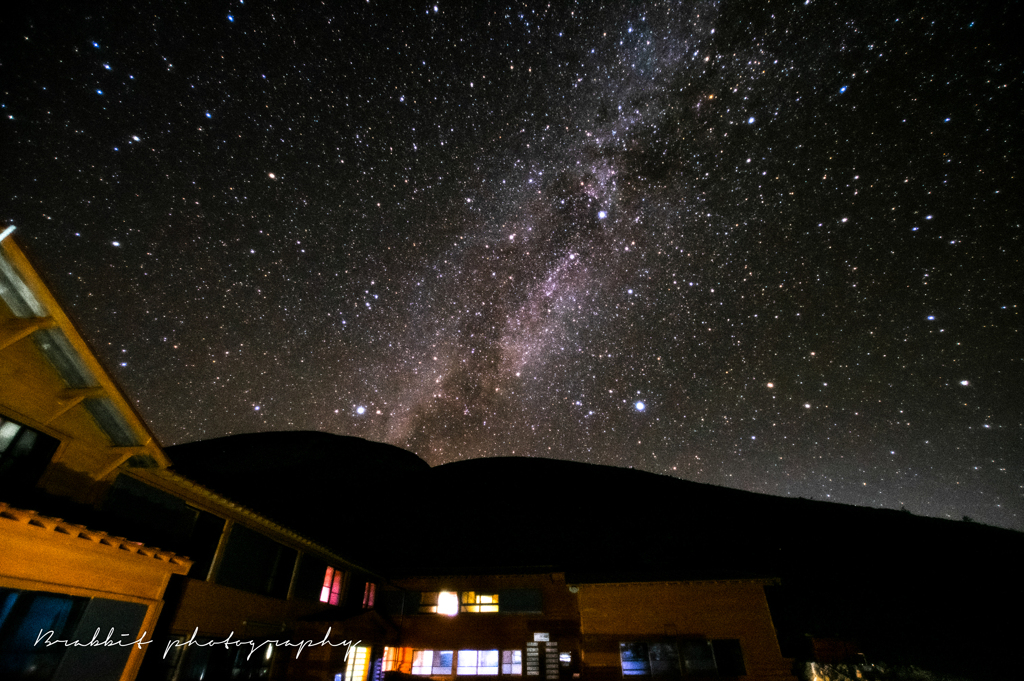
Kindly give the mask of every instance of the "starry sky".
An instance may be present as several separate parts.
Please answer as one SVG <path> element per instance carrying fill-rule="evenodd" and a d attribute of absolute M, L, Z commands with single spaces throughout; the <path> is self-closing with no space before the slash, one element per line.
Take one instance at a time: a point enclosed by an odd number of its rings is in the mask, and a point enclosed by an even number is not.
<path fill-rule="evenodd" d="M 752 491 L 887 508 L 1024 529 L 1021 146 L 1020 4 L 992 2 L 425 2 L 173 2 L 29 3 L 0 22 L 0 96 L 4 181 L 2 227 L 9 227 L 163 445 L 261 430 L 314 429 L 393 443 L 435 464 L 486 456 L 542 456 L 627 467 Z"/>

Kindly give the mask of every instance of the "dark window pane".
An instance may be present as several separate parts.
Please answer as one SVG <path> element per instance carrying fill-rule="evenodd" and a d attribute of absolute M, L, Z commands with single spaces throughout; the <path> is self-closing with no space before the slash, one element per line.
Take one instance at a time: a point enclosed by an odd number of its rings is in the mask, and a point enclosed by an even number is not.
<path fill-rule="evenodd" d="M 57 439 L 18 423 L 0 416 L 0 494 L 5 501 L 17 501 L 27 491 L 34 487 L 45 470 L 60 443 Z"/>
<path fill-rule="evenodd" d="M 666 680 L 681 678 L 680 658 L 677 644 L 673 642 L 652 642 L 648 644 L 652 676 Z"/>
<path fill-rule="evenodd" d="M 723 676 L 746 676 L 745 666 L 741 647 L 738 639 L 720 639 L 713 641 L 713 648 L 719 674 Z"/>
<path fill-rule="evenodd" d="M 181 499 L 121 473 L 117 478 L 107 494 L 102 511 L 106 518 L 108 531 L 126 538 L 177 553 L 188 555 L 189 544 L 200 512 L 189 506 Z"/>
<path fill-rule="evenodd" d="M 498 593 L 500 608 L 500 612 L 539 613 L 543 613 L 543 600 L 541 591 L 538 589 L 514 589 L 510 590 L 503 590 Z"/>
<path fill-rule="evenodd" d="M 325 574 L 328 564 L 314 556 L 309 554 L 303 554 L 300 560 L 293 597 L 300 600 L 313 601 L 319 601 L 324 584 Z"/>
<path fill-rule="evenodd" d="M 88 603 L 71 639 L 87 644 L 94 639 L 101 642 L 106 640 L 130 643 L 137 640 L 148 606 L 136 603 L 97 598 L 92 598 Z M 54 681 L 118 681 L 132 651 L 130 646 L 84 646 L 68 648 Z"/>
<path fill-rule="evenodd" d="M 0 588 L 0 678 L 13 680 L 52 679 L 67 649 L 64 645 L 47 646 L 43 643 L 35 644 L 41 633 L 54 632 L 51 640 L 70 640 L 75 627 L 89 599 L 84 597 Z"/>
<path fill-rule="evenodd" d="M 287 548 L 249 528 L 235 524 L 231 531 L 223 561 L 215 581 L 223 585 L 265 595 L 281 598 L 285 598 L 297 554 L 295 550 Z"/>
<path fill-rule="evenodd" d="M 182 659 L 176 681 L 207 681 L 211 679 L 231 679 L 236 656 L 238 651 L 228 649 L 223 646 L 210 645 L 215 639 L 208 637 L 197 637 L 194 645 L 183 646 Z"/>
<path fill-rule="evenodd" d="M 188 575 L 196 579 L 205 580 L 208 574 L 225 525 L 225 520 L 204 511 L 199 511 L 188 545 L 184 553 L 195 561 Z"/>
<path fill-rule="evenodd" d="M 684 662 L 685 669 L 687 673 L 702 675 L 712 675 L 716 673 L 716 667 L 714 655 L 709 640 L 689 640 L 680 642 L 680 652 Z"/>
<path fill-rule="evenodd" d="M 380 606 L 384 612 L 395 616 L 415 614 L 418 610 L 420 600 L 420 596 L 419 592 L 399 591 L 384 591 L 377 595 L 380 599 Z"/>

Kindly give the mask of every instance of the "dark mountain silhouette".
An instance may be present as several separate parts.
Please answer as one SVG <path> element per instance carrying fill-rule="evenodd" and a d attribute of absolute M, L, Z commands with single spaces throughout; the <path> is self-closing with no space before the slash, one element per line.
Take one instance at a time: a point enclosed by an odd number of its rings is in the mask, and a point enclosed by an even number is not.
<path fill-rule="evenodd" d="M 781 584 L 766 588 L 785 654 L 799 655 L 804 633 L 858 639 L 869 657 L 955 671 L 987 669 L 998 675 L 1009 670 L 1022 626 L 1012 623 L 1024 602 L 1020 573 L 1024 549 L 1023 534 L 979 524 L 914 516 L 908 513 L 764 495 L 701 484 L 634 470 L 546 459 L 518 458 L 478 459 L 431 468 L 412 453 L 388 445 L 320 433 L 263 433 L 170 447 L 167 452 L 180 473 L 334 548 L 338 553 L 387 575 L 438 573 L 505 572 L 558 569 L 579 580 L 779 578 Z"/>
<path fill-rule="evenodd" d="M 166 449 L 176 472 L 228 498 L 326 545 L 346 557 L 369 554 L 369 546 L 359 546 L 350 551 L 348 534 L 362 522 L 375 523 L 372 509 L 386 499 L 389 486 L 409 476 L 430 473 L 429 465 L 408 450 L 359 438 L 310 431 L 243 434 L 173 446 Z"/>

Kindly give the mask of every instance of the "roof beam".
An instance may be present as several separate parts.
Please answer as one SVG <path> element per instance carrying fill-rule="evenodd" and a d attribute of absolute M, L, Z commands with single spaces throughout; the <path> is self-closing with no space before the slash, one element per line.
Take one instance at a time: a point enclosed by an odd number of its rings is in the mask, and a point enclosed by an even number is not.
<path fill-rule="evenodd" d="M 73 389 L 69 389 L 62 392 L 57 399 L 57 409 L 43 422 L 47 425 L 49 425 L 83 401 L 88 398 L 96 398 L 105 396 L 106 392 L 101 387 L 90 387 L 92 388 Z"/>
<path fill-rule="evenodd" d="M 52 317 L 37 317 L 39 318 L 17 319 L 11 320 L 0 326 L 0 351 L 22 339 L 41 329 L 52 328 L 58 324 Z"/>
<path fill-rule="evenodd" d="M 116 469 L 132 457 L 139 454 L 148 454 L 152 456 L 152 452 L 148 446 L 152 442 L 152 438 L 145 444 L 140 446 L 122 447 L 109 447 L 110 451 L 118 454 L 117 458 L 100 470 L 92 474 L 93 479 L 99 481 L 105 478 Z"/>

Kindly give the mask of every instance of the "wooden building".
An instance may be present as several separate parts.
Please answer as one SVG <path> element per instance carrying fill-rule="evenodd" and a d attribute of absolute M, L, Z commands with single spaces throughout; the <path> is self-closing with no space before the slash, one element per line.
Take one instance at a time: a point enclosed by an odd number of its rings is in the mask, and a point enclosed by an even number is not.
<path fill-rule="evenodd" d="M 307 538 L 174 473 L 163 450 L 11 237 L 0 240 L 0 561 L 0 678 L 122 680 L 152 678 L 182 680 L 221 678 L 285 678 L 288 648 L 269 643 L 290 640 L 301 619 L 364 609 L 364 594 L 382 579 Z M 88 645 L 97 626 L 111 642 L 147 640 L 135 646 Z M 230 638 L 252 645 L 207 645 Z M 82 676 L 87 659 L 93 675 Z M 50 629 L 55 633 L 48 639 L 36 639 Z"/>

